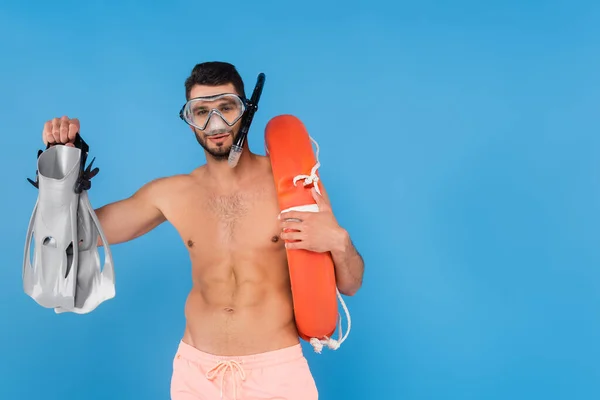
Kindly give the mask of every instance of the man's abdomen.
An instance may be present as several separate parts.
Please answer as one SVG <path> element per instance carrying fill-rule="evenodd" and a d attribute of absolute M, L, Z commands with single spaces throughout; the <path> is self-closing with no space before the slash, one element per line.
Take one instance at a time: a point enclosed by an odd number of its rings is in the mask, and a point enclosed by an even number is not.
<path fill-rule="evenodd" d="M 295 325 L 291 298 L 288 287 L 280 282 L 267 281 L 262 283 L 249 281 L 234 282 L 228 279 L 195 283 L 186 302 L 185 312 L 187 323 L 183 341 L 205 352 L 217 355 L 244 355 L 255 354 L 278 349 L 299 343 Z"/>

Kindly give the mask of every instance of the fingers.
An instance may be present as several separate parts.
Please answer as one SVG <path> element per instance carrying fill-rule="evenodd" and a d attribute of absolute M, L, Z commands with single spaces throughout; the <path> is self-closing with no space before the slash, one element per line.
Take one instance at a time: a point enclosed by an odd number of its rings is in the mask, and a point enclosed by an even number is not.
<path fill-rule="evenodd" d="M 65 116 L 63 116 L 60 120 L 58 128 L 59 133 L 60 137 L 60 143 L 68 143 L 69 141 L 69 119 Z"/>
<path fill-rule="evenodd" d="M 302 228 L 303 227 L 303 223 L 296 220 L 284 220 L 280 222 L 280 226 L 282 231 L 280 234 L 281 239 L 287 242 L 290 241 L 300 241 L 304 239 L 305 233 Z"/>
<path fill-rule="evenodd" d="M 312 189 L 311 187 L 311 192 L 312 196 L 316 203 L 319 209 L 319 211 L 328 211 L 331 209 L 330 204 L 327 198 L 324 196 L 318 193 L 314 187 Z M 322 189 L 321 188 L 321 193 L 324 193 Z"/>
<path fill-rule="evenodd" d="M 52 127 L 51 131 L 52 139 L 52 143 L 61 143 L 60 140 L 60 121 L 57 117 L 52 120 Z"/>
<path fill-rule="evenodd" d="M 48 121 L 44 124 L 43 133 L 43 141 L 45 145 L 49 144 L 54 143 L 54 138 L 52 134 L 52 121 Z"/>
<path fill-rule="evenodd" d="M 288 242 L 302 241 L 305 237 L 305 233 L 300 231 L 286 231 L 288 230 L 284 231 L 280 234 L 280 238 L 285 241 Z"/>
<path fill-rule="evenodd" d="M 323 202 L 324 204 L 324 200 L 321 195 L 317 192 L 315 187 L 312 187 L 311 189 L 311 193 L 313 198 L 318 206 L 320 206 Z"/>
<path fill-rule="evenodd" d="M 303 226 L 302 222 L 300 222 L 296 220 L 284 220 L 280 222 L 280 226 L 282 230 L 296 230 L 301 231 Z"/>
<path fill-rule="evenodd" d="M 281 213 L 278 218 L 281 220 L 287 220 L 291 219 L 292 220 L 303 221 L 308 220 L 311 216 L 312 212 L 290 211 L 286 211 L 288 212 Z"/>
<path fill-rule="evenodd" d="M 69 142 L 74 142 L 77 133 L 79 132 L 80 128 L 80 123 L 78 119 L 76 118 L 72 118 L 69 124 L 68 137 Z"/>
<path fill-rule="evenodd" d="M 66 116 L 59 118 L 55 118 L 46 122 L 43 129 L 43 140 L 44 144 L 71 144 L 74 142 L 76 135 L 79 131 L 80 127 L 80 123 L 77 118 L 71 119 Z"/>

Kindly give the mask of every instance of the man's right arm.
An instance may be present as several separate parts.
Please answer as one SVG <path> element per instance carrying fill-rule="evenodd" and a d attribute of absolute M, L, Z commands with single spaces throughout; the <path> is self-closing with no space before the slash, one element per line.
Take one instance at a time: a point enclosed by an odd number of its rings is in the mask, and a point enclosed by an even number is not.
<path fill-rule="evenodd" d="M 161 180 L 155 180 L 145 185 L 129 198 L 105 205 L 95 210 L 109 245 L 126 242 L 134 239 L 147 233 L 165 221 L 165 217 L 157 206 L 158 194 L 157 186 Z M 102 245 L 100 238 L 99 239 L 99 245 Z"/>
<path fill-rule="evenodd" d="M 129 198 L 103 206 L 95 211 L 109 244 L 117 244 L 132 240 L 148 232 L 164 222 L 165 218 L 157 205 L 159 191 L 156 187 L 163 181 L 159 179 L 145 185 Z M 59 118 L 53 118 L 45 123 L 42 134 L 44 145 L 61 144 L 72 147 L 77 133 L 80 131 L 80 123 L 78 119 L 65 116 Z M 103 245 L 100 237 L 97 245 Z"/>

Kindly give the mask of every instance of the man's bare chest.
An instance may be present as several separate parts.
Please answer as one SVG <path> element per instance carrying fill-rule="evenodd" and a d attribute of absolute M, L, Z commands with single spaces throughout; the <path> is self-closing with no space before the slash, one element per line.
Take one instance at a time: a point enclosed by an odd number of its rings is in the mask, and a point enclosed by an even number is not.
<path fill-rule="evenodd" d="M 228 247 L 232 245 L 243 246 L 249 250 L 264 245 L 272 246 L 279 241 L 279 224 L 278 217 L 279 209 L 275 191 L 268 187 L 263 186 L 243 191 L 235 191 L 228 193 L 218 193 L 207 191 L 202 191 L 174 196 L 166 214 L 167 219 L 179 233 L 187 246 L 191 248 L 201 243 L 208 244 L 214 248 Z"/>

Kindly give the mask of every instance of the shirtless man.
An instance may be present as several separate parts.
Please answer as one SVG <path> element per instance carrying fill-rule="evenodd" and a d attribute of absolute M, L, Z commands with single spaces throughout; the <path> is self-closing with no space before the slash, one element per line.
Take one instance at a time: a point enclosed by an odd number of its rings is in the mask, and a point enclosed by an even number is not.
<path fill-rule="evenodd" d="M 269 158 L 251 153 L 246 143 L 237 167 L 231 169 L 226 160 L 240 127 L 240 119 L 231 127 L 225 124 L 218 113 L 203 113 L 209 117 L 206 127 L 186 120 L 206 154 L 207 163 L 188 174 L 156 179 L 146 184 L 130 197 L 101 207 L 96 212 L 109 243 L 116 244 L 134 240 L 167 220 L 176 228 L 190 254 L 193 284 L 185 305 L 186 327 L 173 363 L 170 394 L 173 400 L 222 399 L 265 399 L 310 400 L 318 398 L 317 388 L 301 348 L 295 324 L 285 249 L 306 249 L 318 252 L 331 252 L 334 261 L 338 288 L 341 294 L 353 296 L 362 284 L 364 265 L 347 232 L 336 222 L 326 193 L 321 186 L 322 196 L 312 192 L 321 210 L 317 213 L 290 212 L 289 218 L 297 218 L 302 222 L 288 222 L 278 219 L 279 209 Z M 233 65 L 221 62 L 208 62 L 195 66 L 185 83 L 187 104 L 205 105 L 203 97 L 226 93 L 233 101 L 245 96 L 244 83 Z M 64 116 L 46 122 L 43 132 L 44 143 L 72 145 L 81 123 Z M 232 108 L 219 108 L 224 117 Z M 292 228 L 299 232 L 282 232 L 286 228 Z M 214 127 L 221 130 L 210 136 Z M 195 104 L 188 100 L 200 98 Z"/>

